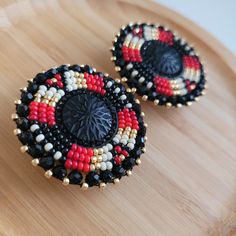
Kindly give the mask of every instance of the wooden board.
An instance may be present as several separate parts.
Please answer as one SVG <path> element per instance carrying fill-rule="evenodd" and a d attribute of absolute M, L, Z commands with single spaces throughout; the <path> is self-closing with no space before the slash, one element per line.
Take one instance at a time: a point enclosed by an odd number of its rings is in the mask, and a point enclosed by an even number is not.
<path fill-rule="evenodd" d="M 210 35 L 191 22 L 176 13 L 149 1 L 116 0 L 60 1 L 55 0 L 33 1 L 2 0 L 0 12 L 0 123 L 0 235 L 172 235 L 236 235 L 236 102 L 235 57 Z M 76 186 L 63 187 L 59 181 L 53 179 L 47 180 L 43 175 L 43 170 L 31 166 L 29 156 L 20 153 L 18 140 L 13 136 L 12 131 L 15 126 L 10 117 L 14 110 L 13 101 L 20 96 L 19 88 L 26 86 L 26 80 L 32 77 L 38 72 L 63 63 L 89 64 L 101 71 L 107 72 L 114 77 L 118 77 L 110 60 L 111 55 L 109 51 L 113 37 L 121 25 L 138 20 L 143 21 L 158 22 L 168 25 L 179 32 L 190 41 L 194 43 L 205 61 L 209 77 L 209 87 L 208 94 L 192 107 L 177 109 L 170 109 L 155 107 L 150 103 L 141 103 L 149 126 L 148 133 L 147 152 L 142 159 L 142 165 L 134 170 L 132 177 L 122 178 L 120 185 L 110 185 L 104 191 L 94 188 L 84 193 Z"/>

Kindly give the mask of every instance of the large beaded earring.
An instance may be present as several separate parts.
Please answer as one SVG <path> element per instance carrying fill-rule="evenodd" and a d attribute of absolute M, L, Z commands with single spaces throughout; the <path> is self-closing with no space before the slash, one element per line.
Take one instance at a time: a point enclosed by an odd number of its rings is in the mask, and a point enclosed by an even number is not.
<path fill-rule="evenodd" d="M 163 26 L 155 24 L 141 23 L 124 25 L 117 34 L 113 42 L 113 46 L 111 49 L 112 55 L 111 59 L 115 65 L 115 70 L 120 74 L 122 81 L 126 82 L 132 91 L 138 93 L 144 101 L 149 100 L 153 101 L 155 105 L 161 105 L 179 107 L 183 105 L 191 105 L 194 101 L 198 101 L 200 97 L 205 94 L 206 84 L 206 79 L 204 67 L 193 47 L 189 45 L 186 41 L 175 33 Z"/>

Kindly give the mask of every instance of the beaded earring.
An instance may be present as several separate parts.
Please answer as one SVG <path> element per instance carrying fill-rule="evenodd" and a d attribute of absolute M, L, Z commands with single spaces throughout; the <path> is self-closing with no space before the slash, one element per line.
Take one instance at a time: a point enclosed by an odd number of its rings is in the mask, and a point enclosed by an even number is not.
<path fill-rule="evenodd" d="M 16 123 L 17 128 L 13 131 L 22 144 L 21 151 L 26 152 L 32 156 L 32 164 L 35 166 L 39 165 L 46 171 L 44 175 L 48 178 L 53 176 L 61 180 L 64 185 L 73 184 L 79 185 L 83 189 L 93 186 L 105 187 L 107 183 L 118 183 L 121 178 L 126 175 L 131 175 L 133 167 L 141 163 L 140 156 L 145 152 L 146 130 L 146 125 L 143 120 L 144 113 L 142 112 L 138 100 L 134 98 L 132 93 L 126 91 L 125 87 L 121 84 L 119 80 L 113 80 L 108 74 L 104 74 L 87 65 L 63 65 L 57 68 L 53 68 L 45 72 L 37 74 L 34 79 L 28 81 L 28 87 L 21 89 L 21 99 L 15 101 L 16 107 L 16 114 L 12 114 L 12 118 Z"/>
<path fill-rule="evenodd" d="M 179 107 L 183 105 L 191 105 L 193 101 L 198 101 L 200 96 L 204 95 L 206 86 L 206 81 L 204 67 L 193 47 L 166 27 L 154 24 L 140 23 L 126 25 L 122 27 L 116 36 L 113 42 L 113 46 L 111 49 L 112 55 L 111 59 L 115 65 L 115 69 L 131 89 L 134 93 L 136 92 L 141 96 L 144 101 L 149 100 L 153 101 L 155 105 L 161 105 Z"/>

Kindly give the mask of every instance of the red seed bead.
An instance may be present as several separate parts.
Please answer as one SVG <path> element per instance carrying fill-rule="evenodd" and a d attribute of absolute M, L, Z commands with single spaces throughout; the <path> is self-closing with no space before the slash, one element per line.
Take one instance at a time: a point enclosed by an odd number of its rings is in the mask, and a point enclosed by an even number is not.
<path fill-rule="evenodd" d="M 38 111 L 35 110 L 31 110 L 30 113 L 30 115 L 34 115 L 37 116 L 38 115 Z"/>
<path fill-rule="evenodd" d="M 82 153 L 83 148 L 81 146 L 77 146 L 77 151 L 78 153 Z"/>
<path fill-rule="evenodd" d="M 126 157 L 130 154 L 125 150 L 122 150 L 122 154 Z"/>
<path fill-rule="evenodd" d="M 83 162 L 78 162 L 78 170 L 81 171 L 83 170 L 83 166 L 84 166 Z"/>
<path fill-rule="evenodd" d="M 48 124 L 50 127 L 56 124 L 56 122 L 54 121 L 49 121 Z"/>
<path fill-rule="evenodd" d="M 29 118 L 29 120 L 37 120 L 39 118 L 35 115 L 30 115 Z"/>
<path fill-rule="evenodd" d="M 55 111 L 55 107 L 49 106 L 47 107 L 47 111 Z"/>
<path fill-rule="evenodd" d="M 46 83 L 51 86 L 53 83 L 54 82 L 50 79 L 48 79 L 47 78 Z"/>
<path fill-rule="evenodd" d="M 121 153 L 122 150 L 120 146 L 117 146 L 114 148 L 117 153 Z"/>
<path fill-rule="evenodd" d="M 121 163 L 121 159 L 120 156 L 116 156 L 114 159 L 115 163 L 118 165 L 122 164 Z"/>
<path fill-rule="evenodd" d="M 72 169 L 77 169 L 78 167 L 78 162 L 77 161 L 73 161 L 72 164 Z"/>
<path fill-rule="evenodd" d="M 76 144 L 72 144 L 71 149 L 71 150 L 76 151 L 77 149 L 77 145 Z"/>
<path fill-rule="evenodd" d="M 57 84 L 59 88 L 63 88 L 64 86 L 62 82 L 61 81 L 57 81 Z"/>
<path fill-rule="evenodd" d="M 71 150 L 67 153 L 67 157 L 71 159 L 73 157 L 74 153 L 74 152 L 75 151 Z"/>
<path fill-rule="evenodd" d="M 71 169 L 72 165 L 72 161 L 69 159 L 67 159 L 64 166 L 65 166 L 66 169 Z"/>
<path fill-rule="evenodd" d="M 82 148 L 82 152 L 85 156 L 87 153 L 87 149 L 86 148 Z"/>
<path fill-rule="evenodd" d="M 56 78 L 57 80 L 61 80 L 61 75 L 59 74 L 57 74 L 53 77 Z"/>
<path fill-rule="evenodd" d="M 79 156 L 79 161 L 83 162 L 85 158 L 85 156 L 82 152 Z"/>
<path fill-rule="evenodd" d="M 84 163 L 90 163 L 90 158 L 91 160 L 90 156 L 86 155 L 84 159 Z"/>
<path fill-rule="evenodd" d="M 78 159 L 79 161 L 80 156 L 81 155 L 77 152 L 75 152 L 73 156 L 73 160 L 77 161 Z"/>
<path fill-rule="evenodd" d="M 89 156 L 93 156 L 94 153 L 92 148 L 88 148 L 88 154 Z"/>
<path fill-rule="evenodd" d="M 43 123 L 47 123 L 47 119 L 45 118 L 39 118 L 39 122 Z"/>
<path fill-rule="evenodd" d="M 86 163 L 85 163 L 83 167 L 83 172 L 89 172 L 90 170 L 90 165 Z"/>

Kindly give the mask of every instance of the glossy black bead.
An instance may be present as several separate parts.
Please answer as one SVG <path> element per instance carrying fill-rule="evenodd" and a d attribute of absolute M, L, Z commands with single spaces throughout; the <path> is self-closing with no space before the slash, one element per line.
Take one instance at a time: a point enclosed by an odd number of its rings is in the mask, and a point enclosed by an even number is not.
<path fill-rule="evenodd" d="M 32 157 L 37 158 L 42 157 L 44 153 L 44 149 L 43 148 L 40 144 L 35 144 L 37 145 L 30 146 L 29 150 L 29 154 L 30 153 Z"/>
<path fill-rule="evenodd" d="M 30 82 L 28 86 L 28 91 L 32 93 L 33 93 L 37 92 L 38 88 L 38 85 L 35 83 Z"/>
<path fill-rule="evenodd" d="M 82 71 L 80 66 L 78 65 L 73 65 L 69 67 L 69 69 L 74 71 L 81 72 Z"/>
<path fill-rule="evenodd" d="M 55 177 L 62 180 L 62 179 L 66 177 L 67 173 L 67 172 L 64 166 L 62 165 L 58 165 L 60 166 L 57 166 L 52 169 L 53 175 Z"/>
<path fill-rule="evenodd" d="M 65 157 L 67 156 L 62 156 L 59 160 L 60 163 L 63 164 L 64 164 L 67 158 Z"/>
<path fill-rule="evenodd" d="M 61 73 L 65 73 L 64 72 L 69 70 L 68 66 L 66 65 L 61 65 L 61 66 L 57 68 L 57 71 Z"/>
<path fill-rule="evenodd" d="M 52 78 L 54 75 L 58 73 L 58 72 L 56 68 L 51 68 L 53 69 L 49 69 L 49 70 L 45 72 L 45 76 L 48 78 Z"/>
<path fill-rule="evenodd" d="M 137 161 L 133 158 L 127 158 L 123 161 L 122 166 L 127 170 L 128 170 L 132 169 L 136 162 Z"/>
<path fill-rule="evenodd" d="M 30 145 L 34 143 L 34 137 L 32 133 L 28 131 L 24 132 L 23 132 L 19 135 L 18 136 L 18 137 L 22 144 L 26 145 L 26 144 Z"/>
<path fill-rule="evenodd" d="M 17 127 L 21 129 L 23 131 L 24 131 L 28 129 L 29 129 L 30 125 L 30 123 L 28 119 L 22 117 L 20 118 L 16 121 Z"/>
<path fill-rule="evenodd" d="M 83 178 L 82 174 L 79 172 L 74 170 L 75 171 L 73 171 L 68 175 L 69 181 L 70 179 L 70 184 L 80 184 Z"/>
<path fill-rule="evenodd" d="M 48 156 L 40 158 L 39 163 L 40 166 L 47 170 L 52 168 L 54 165 L 54 158 L 51 156 Z"/>
<path fill-rule="evenodd" d="M 28 103 L 33 100 L 34 97 L 33 97 L 32 93 L 28 92 L 22 92 L 21 97 L 21 101 L 26 104 L 30 104 Z"/>
<path fill-rule="evenodd" d="M 112 182 L 114 177 L 112 172 L 108 170 L 104 171 L 103 170 L 100 174 L 100 178 L 102 182 L 107 183 L 111 183 Z"/>
<path fill-rule="evenodd" d="M 24 116 L 25 118 L 28 114 L 28 106 L 24 104 L 21 104 L 17 105 L 17 112 L 19 115 L 20 116 Z"/>
<path fill-rule="evenodd" d="M 43 84 L 47 78 L 44 73 L 40 73 L 36 75 L 34 79 L 34 83 L 35 82 L 38 84 Z"/>
<path fill-rule="evenodd" d="M 125 169 L 121 166 L 115 166 L 113 169 L 113 173 L 116 178 L 120 178 L 125 175 Z"/>
<path fill-rule="evenodd" d="M 99 177 L 98 173 L 94 172 L 90 172 L 86 177 L 85 179 L 86 183 L 88 183 L 89 186 L 94 186 L 99 184 L 100 177 Z"/>

